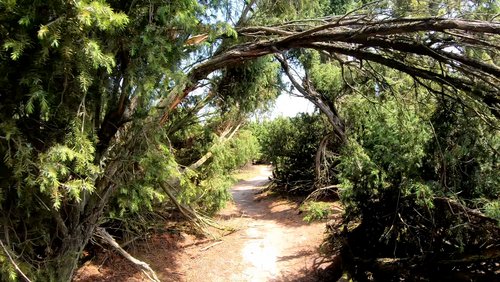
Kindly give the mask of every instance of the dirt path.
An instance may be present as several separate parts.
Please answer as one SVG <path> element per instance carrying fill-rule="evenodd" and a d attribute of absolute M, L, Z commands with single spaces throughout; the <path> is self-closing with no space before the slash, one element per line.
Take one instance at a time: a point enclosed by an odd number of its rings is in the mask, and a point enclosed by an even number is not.
<path fill-rule="evenodd" d="M 259 175 L 249 180 L 238 183 L 232 190 L 234 204 L 223 210 L 219 216 L 221 223 L 232 226 L 239 226 L 239 231 L 223 238 L 221 243 L 205 251 L 199 251 L 205 248 L 205 244 L 187 252 L 192 255 L 192 260 L 185 261 L 186 267 L 185 277 L 186 281 L 314 281 L 311 272 L 311 268 L 323 235 L 324 223 L 305 224 L 297 213 L 296 205 L 284 200 L 265 198 L 255 194 L 268 183 L 270 172 L 268 167 L 261 166 Z"/>
<path fill-rule="evenodd" d="M 239 183 L 232 188 L 234 202 L 218 214 L 217 219 L 221 224 L 238 228 L 236 232 L 223 237 L 218 241 L 203 240 L 187 235 L 162 235 L 154 237 L 145 246 L 147 250 L 138 250 L 135 256 L 149 263 L 156 271 L 162 281 L 291 281 L 316 281 L 312 267 L 317 254 L 317 249 L 323 239 L 324 223 L 307 224 L 303 222 L 294 203 L 282 199 L 257 195 L 258 191 L 268 183 L 269 168 L 265 166 L 254 166 L 257 176 Z M 78 271 L 76 281 L 144 281 L 143 275 L 121 258 L 109 255 L 102 265 L 97 261 L 88 264 Z"/>

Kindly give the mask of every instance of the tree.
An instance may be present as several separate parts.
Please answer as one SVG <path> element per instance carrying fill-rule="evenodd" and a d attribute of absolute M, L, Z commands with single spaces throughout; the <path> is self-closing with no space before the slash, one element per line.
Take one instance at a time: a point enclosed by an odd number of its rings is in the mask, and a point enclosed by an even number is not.
<path fill-rule="evenodd" d="M 288 194 L 308 195 L 314 188 L 315 164 L 315 155 L 322 138 L 328 132 L 324 120 L 321 115 L 317 114 L 310 115 L 306 114 L 302 114 L 292 118 L 286 118 L 282 117 L 259 124 L 253 124 L 252 128 L 259 141 L 261 148 L 261 153 L 266 160 L 273 163 L 273 190 Z"/>
<path fill-rule="evenodd" d="M 363 70 L 376 63 L 410 75 L 416 83 L 435 93 L 448 96 L 466 105 L 479 105 L 481 117 L 490 121 L 499 115 L 498 78 L 499 70 L 497 65 L 500 24 L 486 20 L 470 20 L 445 17 L 401 18 L 386 14 L 384 9 L 325 17 L 320 7 L 328 1 L 249 1 L 243 6 L 234 27 L 216 18 L 220 10 L 223 15 L 235 16 L 225 9 L 233 1 L 198 1 L 185 0 L 168 3 L 162 1 L 90 1 L 58 2 L 0 1 L 0 32 L 2 39 L 0 93 L 0 151 L 5 157 L 0 166 L 2 225 L 1 238 L 10 252 L 23 255 L 19 262 L 20 267 L 47 280 L 65 281 L 70 279 L 82 250 L 101 221 L 107 205 L 131 178 L 144 180 L 155 187 L 179 176 L 180 169 L 171 150 L 165 127 L 171 123 L 180 104 L 222 68 L 227 75 L 220 80 L 231 80 L 231 73 L 242 74 L 236 66 L 267 55 L 305 48 L 325 52 L 342 66 L 356 65 Z M 166 168 L 134 174 L 144 164 Z M 144 184 L 136 191 L 159 195 Z M 272 74 L 272 62 L 262 59 Z M 298 19 L 307 12 L 310 19 Z M 284 18 L 279 17 L 282 11 L 287 11 Z"/>
<path fill-rule="evenodd" d="M 3 138 L 0 145 L 4 160 L 1 165 L 2 180 L 3 239 L 12 252 L 25 254 L 20 262 L 21 266 L 34 266 L 44 280 L 66 281 L 70 278 L 82 250 L 100 221 L 105 207 L 120 183 L 112 180 L 125 179 L 136 142 L 125 134 L 116 140 L 114 136 L 132 120 L 144 123 L 148 111 L 153 111 L 154 100 L 169 87 L 168 83 L 181 74 L 176 67 L 184 56 L 184 44 L 190 33 L 200 29 L 200 20 L 203 7 L 192 1 L 177 1 L 171 4 L 135 1 L 130 3 L 97 1 L 55 2 L 1 1 L 2 64 L 1 125 Z M 117 145 L 122 148 L 114 152 L 107 150 Z M 222 26 L 216 32 L 215 25 L 210 34 L 220 32 Z"/>

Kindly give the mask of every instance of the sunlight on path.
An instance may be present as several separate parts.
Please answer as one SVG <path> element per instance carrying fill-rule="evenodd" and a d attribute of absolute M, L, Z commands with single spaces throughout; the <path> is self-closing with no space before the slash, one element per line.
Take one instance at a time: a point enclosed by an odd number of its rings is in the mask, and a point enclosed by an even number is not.
<path fill-rule="evenodd" d="M 250 223 L 245 232 L 247 236 L 242 236 L 246 241 L 243 247 L 241 255 L 242 255 L 244 264 L 248 265 L 244 270 L 241 277 L 237 274 L 233 275 L 232 280 L 237 281 L 243 277 L 246 281 L 256 282 L 265 281 L 275 278 L 278 274 L 278 270 L 276 264 L 279 252 L 273 239 L 275 234 L 271 234 L 265 230 L 274 230 L 278 228 L 274 224 L 268 223 Z M 265 167 L 261 168 L 261 173 L 262 174 L 248 181 L 255 182 L 266 182 L 269 174 L 269 168 Z M 255 189 L 254 185 L 241 186 L 239 190 L 244 190 Z M 246 202 L 248 200 L 240 199 L 241 202 Z"/>
<path fill-rule="evenodd" d="M 271 174 L 270 167 L 266 166 L 253 166 L 248 169 L 247 175 L 259 175 L 252 178 L 241 181 L 232 188 L 233 201 L 217 215 L 216 219 L 220 224 L 237 228 L 237 231 L 221 238 L 221 242 L 214 245 L 213 240 L 197 244 L 197 239 L 187 242 L 176 258 L 177 270 L 165 269 L 163 277 L 164 281 L 243 282 L 291 281 L 300 282 L 316 281 L 312 267 L 314 260 L 318 255 L 317 249 L 323 239 L 324 223 L 306 224 L 297 210 L 297 204 L 278 197 L 257 193 L 270 182 L 268 178 Z"/>
<path fill-rule="evenodd" d="M 243 275 L 249 278 L 248 281 L 256 282 L 259 281 L 269 281 L 269 279 L 276 278 L 278 272 L 276 264 L 279 253 L 273 240 L 274 234 L 265 234 L 257 227 L 251 227 L 246 230 L 248 240 L 242 250 L 242 255 L 245 262 L 249 262 L 251 265 L 245 269 Z"/>

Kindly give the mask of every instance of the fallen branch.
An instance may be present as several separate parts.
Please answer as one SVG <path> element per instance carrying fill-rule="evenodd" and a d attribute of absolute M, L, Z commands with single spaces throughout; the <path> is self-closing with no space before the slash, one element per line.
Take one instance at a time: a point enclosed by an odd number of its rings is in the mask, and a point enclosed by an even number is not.
<path fill-rule="evenodd" d="M 156 282 L 160 282 L 156 274 L 152 268 L 146 263 L 133 257 L 119 245 L 111 235 L 103 228 L 98 227 L 94 232 L 95 235 L 111 246 L 116 250 L 128 260 L 140 268 L 145 275 L 152 281 Z"/>
<path fill-rule="evenodd" d="M 318 195 L 325 191 L 329 191 L 334 194 L 338 197 L 339 197 L 338 193 L 339 185 L 328 185 L 330 186 L 323 187 L 316 189 L 311 193 L 307 197 L 303 202 L 307 202 L 307 201 L 312 199 L 316 199 Z"/>
<path fill-rule="evenodd" d="M 213 247 L 222 243 L 223 243 L 223 241 L 219 241 L 217 242 L 216 242 L 208 246 L 201 249 L 199 250 L 201 251 L 205 251 Z"/>
<path fill-rule="evenodd" d="M 417 256 L 409 258 L 380 258 L 370 259 L 355 257 L 353 262 L 366 264 L 375 267 L 383 269 L 384 268 L 395 268 L 410 265 L 421 266 L 419 267 L 426 266 L 426 264 L 437 265 L 444 265 L 473 263 L 482 262 L 490 260 L 498 260 L 500 257 L 500 248 L 491 248 L 493 249 L 484 250 L 480 252 L 476 253 L 467 254 L 463 254 L 456 256 L 450 255 L 450 256 L 442 259 L 438 259 L 429 261 L 427 257 L 423 256 Z"/>
<path fill-rule="evenodd" d="M 188 166 L 190 170 L 195 170 L 197 169 L 213 156 L 213 152 L 212 152 L 215 148 L 216 146 L 224 143 L 231 139 L 236 133 L 239 129 L 242 124 L 242 122 L 241 122 L 234 127 L 229 127 L 219 136 L 218 141 L 215 142 L 210 148 L 206 154 L 194 163 Z"/>
<path fill-rule="evenodd" d="M 20 276 L 27 282 L 31 282 L 31 280 L 26 276 L 15 262 L 1 240 L 0 239 L 0 244 L 11 263 L 14 267 Z"/>
<path fill-rule="evenodd" d="M 498 224 L 498 220 L 487 216 L 479 211 L 480 210 L 476 210 L 469 208 L 455 200 L 449 198 L 441 197 L 435 197 L 434 200 L 435 203 L 440 203 L 448 206 L 449 208 L 453 213 L 462 212 L 469 216 L 473 216 L 480 219 L 484 221 L 490 222 L 494 224 Z"/>
<path fill-rule="evenodd" d="M 189 207 L 182 204 L 178 202 L 176 198 L 168 186 L 172 188 L 170 184 L 161 182 L 160 181 L 159 185 L 179 211 L 183 215 L 187 218 L 192 225 L 202 233 L 207 234 L 214 238 L 216 238 L 207 228 L 209 226 L 220 230 L 229 231 L 234 231 L 232 228 L 221 226 L 209 218 L 199 214 Z"/>

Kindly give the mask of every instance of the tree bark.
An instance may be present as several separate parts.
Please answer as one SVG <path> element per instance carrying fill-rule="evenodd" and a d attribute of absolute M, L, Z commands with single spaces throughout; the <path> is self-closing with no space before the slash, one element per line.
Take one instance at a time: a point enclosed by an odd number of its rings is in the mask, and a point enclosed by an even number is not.
<path fill-rule="evenodd" d="M 330 123 L 334 129 L 336 135 L 341 141 L 343 145 L 347 142 L 347 138 L 344 129 L 344 125 L 337 113 L 338 113 L 333 103 L 328 103 L 327 101 L 323 101 L 324 98 L 319 93 L 315 91 L 313 87 L 307 79 L 305 80 L 306 88 L 302 85 L 295 79 L 291 73 L 286 59 L 278 55 L 274 57 L 276 57 L 280 63 L 287 76 L 292 83 L 295 88 L 303 95 L 301 96 L 308 100 L 320 109 L 322 113 L 326 115 Z"/>
<path fill-rule="evenodd" d="M 160 124 L 164 124 L 171 110 L 177 106 L 196 86 L 197 82 L 216 70 L 269 54 L 273 54 L 292 49 L 309 48 L 343 54 L 362 60 L 372 61 L 417 77 L 465 91 L 475 99 L 488 106 L 493 114 L 500 118 L 500 98 L 498 98 L 498 84 L 474 82 L 474 69 L 490 75 L 487 79 L 496 79 L 493 75 L 498 73 L 498 68 L 493 64 L 484 63 L 464 56 L 442 51 L 439 46 L 448 46 L 452 43 L 460 47 L 459 36 L 455 36 L 450 43 L 449 31 L 463 32 L 477 47 L 499 50 L 493 39 L 490 44 L 482 37 L 500 34 L 500 23 L 493 22 L 435 18 L 372 20 L 355 15 L 353 17 L 333 17 L 320 20 L 327 23 L 304 31 L 301 24 L 286 24 L 276 27 L 246 27 L 238 29 L 240 37 L 256 38 L 260 41 L 237 45 L 226 51 L 222 52 L 194 68 L 188 75 L 188 82 L 174 91 L 170 97 L 161 103 L 166 109 L 160 120 Z M 403 54 L 417 56 L 425 55 L 452 66 L 466 66 L 467 70 L 461 67 L 456 69 L 465 77 L 448 76 L 433 70 L 432 65 L 425 68 L 409 64 L 401 54 L 394 54 L 393 50 L 398 50 Z M 425 45 L 426 36 L 434 40 L 433 45 Z M 384 53 L 392 56 L 383 56 Z"/>
<path fill-rule="evenodd" d="M 103 241 L 111 246 L 120 253 L 124 257 L 135 265 L 138 266 L 149 279 L 154 282 L 160 282 L 154 270 L 147 263 L 137 259 L 124 250 L 114 239 L 105 229 L 101 228 L 96 228 L 95 234 L 99 236 Z"/>
<path fill-rule="evenodd" d="M 95 190 L 92 194 L 85 192 L 81 204 L 75 204 L 69 212 L 65 221 L 66 230 L 64 236 L 54 236 L 54 238 L 61 238 L 60 247 L 51 255 L 52 259 L 48 259 L 45 268 L 45 276 L 55 281 L 70 281 L 78 265 L 78 261 L 82 253 L 84 248 L 92 237 L 94 230 L 98 227 L 99 221 L 102 217 L 105 207 L 108 203 L 109 199 L 116 189 L 116 186 L 112 180 L 119 171 L 119 160 L 114 160 L 109 162 L 102 177 L 96 181 Z M 121 153 L 126 152 L 127 148 L 123 147 Z"/>
<path fill-rule="evenodd" d="M 322 180 L 321 165 L 321 161 L 325 156 L 325 151 L 328 144 L 329 139 L 332 138 L 331 134 L 327 134 L 329 135 L 324 136 L 322 140 L 320 142 L 315 158 L 315 175 L 316 179 L 315 183 L 321 186 Z"/>

